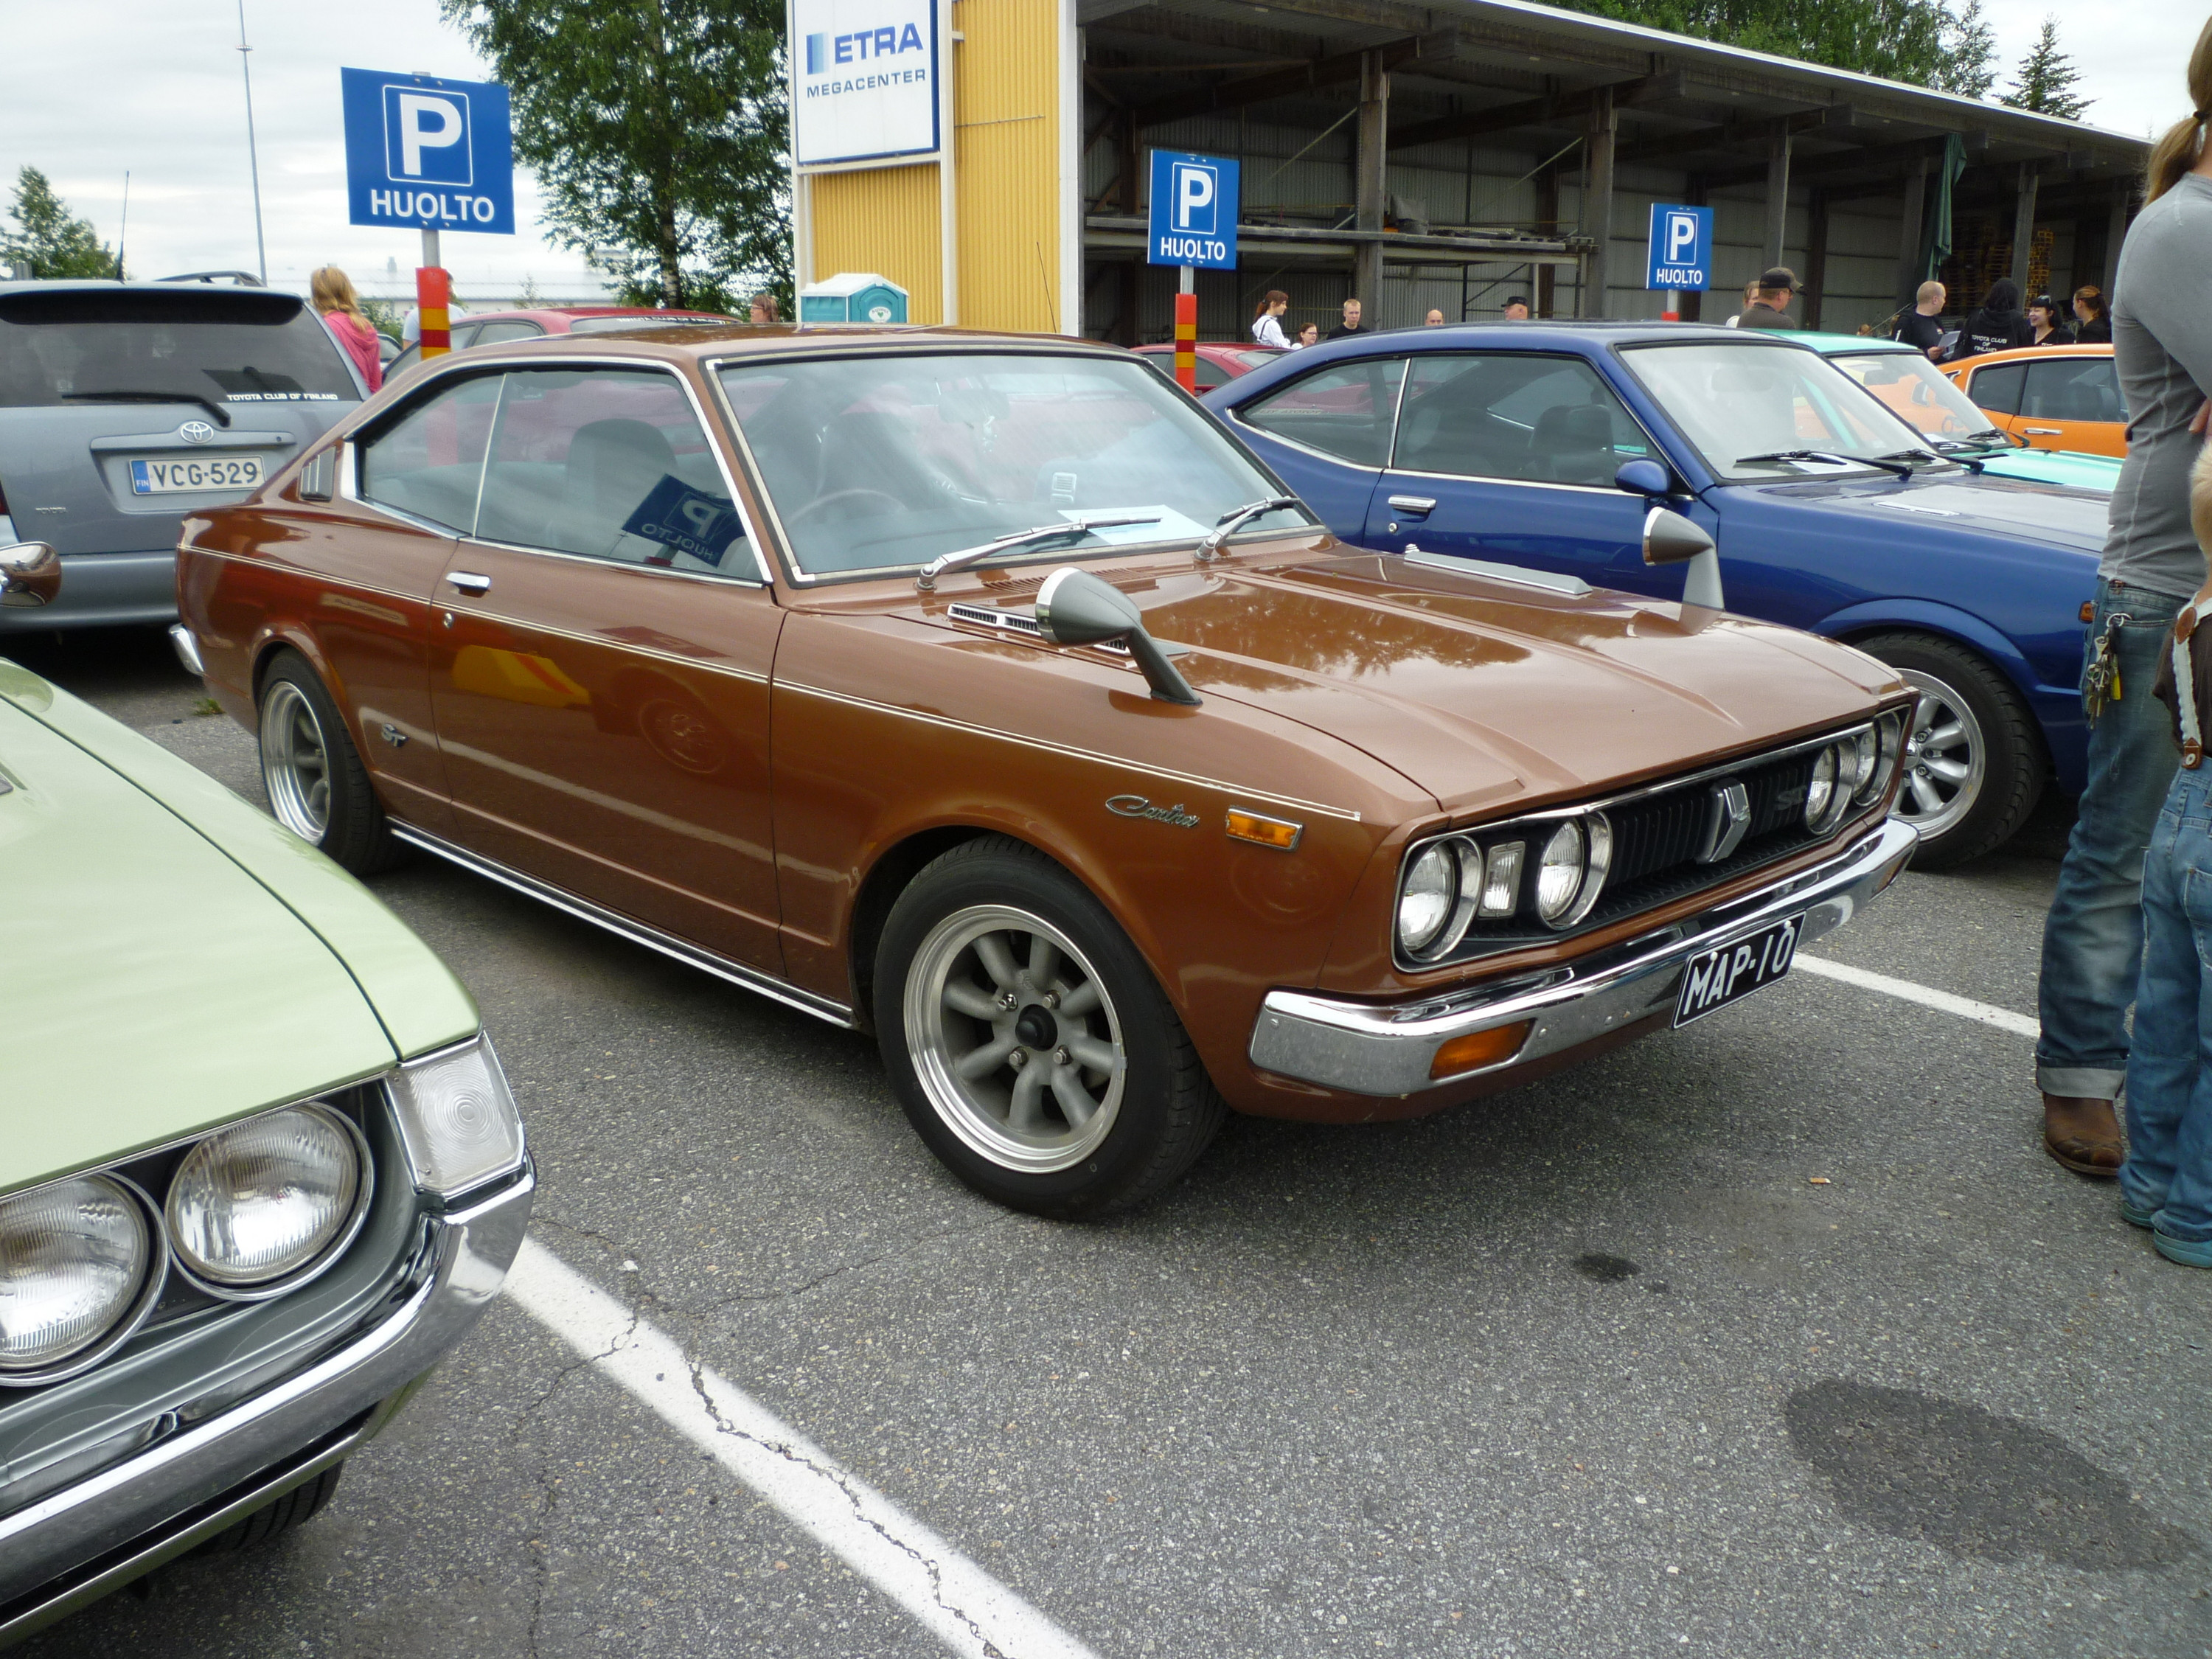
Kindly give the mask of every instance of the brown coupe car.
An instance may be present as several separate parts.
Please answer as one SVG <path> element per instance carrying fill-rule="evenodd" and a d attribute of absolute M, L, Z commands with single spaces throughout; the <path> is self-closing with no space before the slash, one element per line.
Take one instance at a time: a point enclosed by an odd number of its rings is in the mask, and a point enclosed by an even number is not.
<path fill-rule="evenodd" d="M 1907 690 L 1883 665 L 1844 647 L 1704 608 L 1590 590 L 1571 579 L 1339 545 L 1236 439 L 1131 355 L 1078 342 L 923 331 L 690 329 L 516 344 L 451 360 L 374 401 L 240 505 L 188 520 L 179 563 L 179 651 L 228 711 L 258 732 L 270 799 L 285 824 L 358 872 L 411 844 L 830 1022 L 872 1030 L 914 1127 L 960 1176 L 1000 1201 L 1048 1215 L 1092 1215 L 1158 1191 L 1199 1155 L 1224 1109 L 1333 1122 L 1424 1114 L 1711 1010 L 1781 975 L 1796 948 L 1846 920 L 1897 873 L 1915 836 L 1887 817 Z M 1655 545 L 1698 532 L 1654 505 Z"/>

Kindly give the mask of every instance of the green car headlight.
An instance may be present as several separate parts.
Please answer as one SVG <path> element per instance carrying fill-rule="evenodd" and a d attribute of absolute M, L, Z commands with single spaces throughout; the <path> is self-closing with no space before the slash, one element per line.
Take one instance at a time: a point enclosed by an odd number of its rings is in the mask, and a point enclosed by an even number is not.
<path fill-rule="evenodd" d="M 186 1155 L 171 1182 L 165 1206 L 172 1248 L 185 1272 L 220 1295 L 283 1287 L 332 1250 L 364 1214 L 371 1176 L 357 1130 L 329 1108 L 312 1103 L 264 1114 L 205 1137 Z"/>
<path fill-rule="evenodd" d="M 150 1304 L 162 1273 L 146 1211 L 131 1190 L 114 1177 L 92 1175 L 61 1181 L 0 1200 L 0 1381 L 21 1381 L 76 1360 L 88 1365 L 103 1342 L 121 1338 Z"/>

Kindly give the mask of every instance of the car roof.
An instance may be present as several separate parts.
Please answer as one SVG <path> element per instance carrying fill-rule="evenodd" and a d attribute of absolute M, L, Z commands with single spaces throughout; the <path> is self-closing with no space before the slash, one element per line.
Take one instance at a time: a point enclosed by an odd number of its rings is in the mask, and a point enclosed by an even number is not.
<path fill-rule="evenodd" d="M 717 358 L 734 355 L 852 355 L 856 349 L 895 352 L 932 349 L 995 347 L 1127 359 L 1129 354 L 1114 344 L 1054 334 L 1028 334 L 921 325 L 758 325 L 733 320 L 611 331 L 558 334 L 532 341 L 501 343 L 454 355 L 461 361 L 474 362 L 497 352 L 520 350 L 534 356 L 632 355 L 664 360 Z M 490 313 L 470 313 L 468 322 L 482 321 Z"/>
<path fill-rule="evenodd" d="M 1885 337 L 1871 337 L 1820 331 L 1800 331 L 1795 337 L 1798 342 L 1826 355 L 1833 355 L 1848 351 L 1888 352 L 1905 354 L 1921 354 L 1923 349 L 1908 343 Z"/>
<path fill-rule="evenodd" d="M 2092 343 L 2086 344 L 2008 348 L 2002 350 L 1976 354 L 1972 358 L 1957 364 L 1946 364 L 1947 368 L 1979 367 L 1993 362 L 2021 361 L 2051 356 L 2110 357 L 2114 349 L 2110 343 Z"/>
<path fill-rule="evenodd" d="M 123 293 L 207 297 L 219 303 L 243 294 L 290 301 L 304 307 L 307 301 L 289 290 L 251 285 L 226 284 L 180 281 L 117 281 L 111 279 L 71 278 L 63 279 L 0 280 L 0 295 L 19 295 L 39 292 Z"/>
<path fill-rule="evenodd" d="M 736 321 L 725 313 L 685 308 L 599 306 L 556 306 L 553 307 L 512 307 L 485 310 L 471 310 L 465 313 L 466 321 L 473 323 L 503 320 L 577 319 L 599 317 L 645 317 L 663 316 Z"/>

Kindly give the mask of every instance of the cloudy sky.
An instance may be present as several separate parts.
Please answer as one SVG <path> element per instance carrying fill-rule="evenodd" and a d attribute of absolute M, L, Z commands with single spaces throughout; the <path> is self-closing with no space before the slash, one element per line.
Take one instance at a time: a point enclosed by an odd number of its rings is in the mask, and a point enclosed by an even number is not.
<path fill-rule="evenodd" d="M 240 69 L 238 0 L 0 0 L 0 36 L 8 41 L 10 71 L 0 109 L 0 183 L 34 165 L 111 243 L 118 234 L 125 169 L 131 174 L 127 256 L 135 274 L 254 267 L 254 231 Z M 489 70 L 440 19 L 435 0 L 358 0 L 343 6 L 245 0 L 270 281 L 297 287 L 318 264 L 337 262 L 369 289 L 389 272 L 395 289 L 408 282 L 420 247 L 416 234 L 348 225 L 337 100 L 340 65 L 489 80 Z M 2135 0 L 2130 5 L 2058 8 L 2062 44 L 2081 70 L 2092 124 L 2134 133 L 2154 131 L 2189 112 L 2182 68 L 2210 0 Z M 586 292 L 582 259 L 549 245 L 537 233 L 537 198 L 526 179 L 518 179 L 516 236 L 447 234 L 443 257 L 465 292 L 512 295 L 529 278 L 549 297 Z M 2046 9 L 2028 0 L 1988 0 L 2008 67 L 2030 46 Z"/>

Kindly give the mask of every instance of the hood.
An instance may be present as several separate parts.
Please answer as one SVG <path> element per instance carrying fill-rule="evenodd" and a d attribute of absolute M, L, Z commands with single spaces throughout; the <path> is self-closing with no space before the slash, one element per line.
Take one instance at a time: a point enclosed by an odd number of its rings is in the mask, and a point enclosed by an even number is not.
<path fill-rule="evenodd" d="M 2110 494 L 2041 480 L 1985 473 L 1875 479 L 1863 477 L 1723 486 L 1729 492 L 1787 501 L 1795 514 L 1825 507 L 1853 535 L 1886 538 L 1906 524 L 1980 532 L 2100 555 L 2107 539 Z"/>
<path fill-rule="evenodd" d="M 0 908 L 10 947 L 7 1047 L 0 1054 L 0 1192 L 115 1158 L 387 1068 L 402 1051 L 349 962 L 315 925 L 313 881 L 298 884 L 307 899 L 272 890 L 210 834 L 140 785 L 137 771 L 197 770 L 21 670 L 0 663 Z M 384 914 L 381 930 L 412 945 L 414 961 L 470 1030 L 476 1022 L 465 994 L 401 923 Z M 206 779 L 226 799 L 249 844 L 258 826 L 284 833 L 252 808 Z M 368 952 L 371 987 L 400 953 L 391 945 Z M 350 878 L 295 842 L 292 845 L 350 887 Z M 90 730 L 109 753 L 94 753 L 76 736 Z"/>
<path fill-rule="evenodd" d="M 1151 580 L 1093 567 L 1138 604 L 1154 637 L 1188 648 L 1176 663 L 1199 693 L 1264 709 L 1356 747 L 1398 772 L 1453 813 L 1575 798 L 1866 715 L 1897 680 L 1888 668 L 1856 651 L 1771 625 L 1603 590 L 1579 595 L 1416 564 L 1399 557 L 1358 552 L 1278 565 L 1164 573 Z"/>

